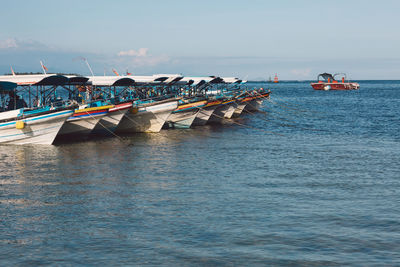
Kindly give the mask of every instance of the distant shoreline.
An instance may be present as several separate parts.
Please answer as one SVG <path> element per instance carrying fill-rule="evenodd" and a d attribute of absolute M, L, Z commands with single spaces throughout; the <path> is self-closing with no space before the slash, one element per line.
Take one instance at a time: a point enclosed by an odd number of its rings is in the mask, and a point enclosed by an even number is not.
<path fill-rule="evenodd" d="M 360 79 L 353 79 L 350 81 L 359 81 L 363 82 L 368 81 L 400 81 L 400 79 L 370 79 L 366 80 Z M 299 82 L 299 83 L 306 82 L 315 82 L 315 80 L 281 80 L 276 84 L 282 83 Z M 266 81 L 256 81 L 248 80 L 247 83 L 262 83 L 275 84 L 274 82 Z"/>

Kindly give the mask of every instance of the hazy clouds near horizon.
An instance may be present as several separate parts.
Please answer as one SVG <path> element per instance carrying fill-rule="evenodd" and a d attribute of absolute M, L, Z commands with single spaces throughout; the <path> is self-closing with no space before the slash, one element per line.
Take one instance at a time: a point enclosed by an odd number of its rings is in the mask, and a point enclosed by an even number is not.
<path fill-rule="evenodd" d="M 212 75 L 237 76 L 249 79 L 266 79 L 276 73 L 283 79 L 313 79 L 321 72 L 346 72 L 354 79 L 397 79 L 400 73 L 400 57 L 397 52 L 400 42 L 400 36 L 396 34 L 400 21 L 396 11 L 400 9 L 400 2 L 394 1 L 296 1 L 147 1 L 71 1 L 60 3 L 45 0 L 36 2 L 10 1 L 1 4 L 4 12 L 0 18 L 2 29 L 0 33 L 0 73 L 10 72 L 10 65 L 17 71 L 40 71 L 39 60 L 43 60 L 51 72 L 77 72 L 88 75 L 88 70 L 79 57 L 87 58 L 97 74 L 110 73 L 113 67 L 123 73 L 128 69 L 136 74 L 165 73 L 180 73 L 188 75 Z"/>

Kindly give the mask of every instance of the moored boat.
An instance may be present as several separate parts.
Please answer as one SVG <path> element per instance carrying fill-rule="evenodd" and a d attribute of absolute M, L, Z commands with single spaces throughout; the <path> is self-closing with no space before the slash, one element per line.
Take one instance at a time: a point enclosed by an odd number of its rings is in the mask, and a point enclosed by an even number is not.
<path fill-rule="evenodd" d="M 236 118 L 240 116 L 244 110 L 247 104 L 248 103 L 241 101 L 246 98 L 247 94 L 247 92 L 244 92 L 236 96 L 235 97 L 236 105 L 237 105 L 232 116 L 234 118 Z"/>
<path fill-rule="evenodd" d="M 233 100 L 229 103 L 229 108 L 225 114 L 224 113 L 224 118 L 229 119 L 231 119 L 235 111 L 238 106 L 237 101 L 236 103 L 235 99 L 231 99 Z"/>
<path fill-rule="evenodd" d="M 230 118 L 235 110 L 236 109 L 235 100 L 233 99 L 225 99 L 220 105 L 220 106 L 216 108 L 214 112 L 209 119 L 208 123 L 213 124 L 220 123 L 222 122 L 224 118 L 228 117 Z"/>
<path fill-rule="evenodd" d="M 129 111 L 132 107 L 132 102 L 126 102 L 128 103 L 123 103 L 114 105 L 113 107 L 109 108 L 108 112 L 105 116 L 101 118 L 93 130 L 92 133 L 97 134 L 107 134 L 116 130 L 119 124 L 123 118 Z"/>
<path fill-rule="evenodd" d="M 232 117 L 235 118 L 240 116 L 244 110 L 247 105 L 247 103 L 242 103 L 244 102 L 237 101 L 237 106 L 234 112 Z"/>
<path fill-rule="evenodd" d="M 15 144 L 21 145 L 28 144 L 37 144 L 52 145 L 59 131 L 67 119 L 73 112 L 72 110 L 64 110 L 60 111 L 54 110 L 51 111 L 47 110 L 36 110 L 35 113 L 29 113 L 21 109 L 19 110 L 8 111 L 0 113 L 0 143 Z"/>
<path fill-rule="evenodd" d="M 117 128 L 115 132 L 131 133 L 138 132 L 155 133 L 160 132 L 165 122 L 172 112 L 174 110 L 178 107 L 178 100 L 174 98 L 158 101 L 154 101 L 142 102 L 134 103 L 134 105 L 126 114 L 122 119 Z"/>
<path fill-rule="evenodd" d="M 323 73 L 318 75 L 316 83 L 311 83 L 312 88 L 315 90 L 355 90 L 359 89 L 359 84 L 355 82 L 351 82 L 346 79 L 346 74 L 342 73 L 338 73 L 333 75 L 328 73 Z M 338 76 L 341 75 L 341 78 L 339 82 L 336 78 L 336 76 Z"/>
<path fill-rule="evenodd" d="M 113 105 L 108 105 L 96 107 L 88 107 L 84 105 L 79 108 L 75 110 L 73 114 L 67 119 L 65 123 L 62 127 L 58 135 L 60 138 L 62 137 L 74 135 L 80 137 L 84 137 L 90 134 L 96 126 L 100 120 L 108 113 L 109 108 L 113 108 Z"/>
<path fill-rule="evenodd" d="M 262 88 L 258 89 L 260 90 L 252 90 L 254 91 L 248 93 L 248 96 L 241 100 L 244 103 L 248 102 L 247 103 L 246 107 L 244 109 L 245 112 L 254 112 L 259 111 L 264 99 L 270 97 L 270 93 L 269 89 L 268 91 Z"/>
<path fill-rule="evenodd" d="M 166 122 L 166 126 L 169 128 L 179 128 L 181 129 L 190 128 L 192 124 L 200 110 L 200 108 L 202 108 L 207 104 L 207 100 L 199 100 L 201 101 L 196 101 L 188 103 L 182 102 L 181 103 L 171 114 L 168 118 Z"/>
<path fill-rule="evenodd" d="M 20 107 L 21 105 L 26 107 L 26 103 L 16 95 L 16 91 L 17 83 L 0 81 L 0 94 L 1 100 L 4 100 L 5 95 L 9 95 L 8 107 L 0 106 L 0 135 L 0 143 L 7 144 L 16 144 L 20 145 L 29 144 L 37 144 L 52 145 L 59 131 L 67 118 L 73 113 L 72 108 L 68 107 L 53 108 L 49 107 L 33 108 Z"/>
<path fill-rule="evenodd" d="M 199 112 L 198 112 L 196 117 L 192 124 L 192 125 L 197 126 L 202 126 L 206 124 L 212 115 L 215 110 L 222 102 L 221 100 L 211 100 L 207 102 L 207 103 L 204 107 L 200 108 Z"/>

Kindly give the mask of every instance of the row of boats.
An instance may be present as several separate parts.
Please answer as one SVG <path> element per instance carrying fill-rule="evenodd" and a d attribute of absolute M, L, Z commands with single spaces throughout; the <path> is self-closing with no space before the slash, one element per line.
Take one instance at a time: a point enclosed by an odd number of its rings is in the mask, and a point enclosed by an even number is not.
<path fill-rule="evenodd" d="M 180 75 L 124 76 L 94 76 L 88 77 L 72 75 L 44 74 L 42 75 L 12 75 L 0 76 L 0 143 L 7 144 L 53 144 L 56 139 L 70 139 L 86 137 L 95 134 L 105 134 L 149 132 L 155 133 L 164 128 L 189 128 L 195 126 L 200 126 L 210 123 L 220 123 L 225 119 L 229 119 L 240 116 L 244 111 L 252 112 L 258 110 L 263 100 L 270 97 L 270 91 L 262 88 L 249 88 L 241 86 L 246 82 L 232 77 L 184 77 Z"/>

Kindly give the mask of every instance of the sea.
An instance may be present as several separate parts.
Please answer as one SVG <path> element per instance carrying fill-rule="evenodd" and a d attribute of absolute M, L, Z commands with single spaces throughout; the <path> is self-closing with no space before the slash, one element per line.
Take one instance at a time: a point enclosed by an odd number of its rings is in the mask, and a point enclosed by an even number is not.
<path fill-rule="evenodd" d="M 226 121 L 221 125 L 213 125 L 182 130 L 166 130 L 153 134 L 139 134 L 63 142 L 53 146 L 0 146 L 0 266 L 144 266 L 400 266 L 400 81 L 358 81 L 361 89 L 352 91 L 314 91 L 306 80 L 277 83 L 247 83 L 248 88 L 264 87 L 271 90 L 271 98 L 263 102 L 260 112 L 243 114 L 240 118 Z"/>

